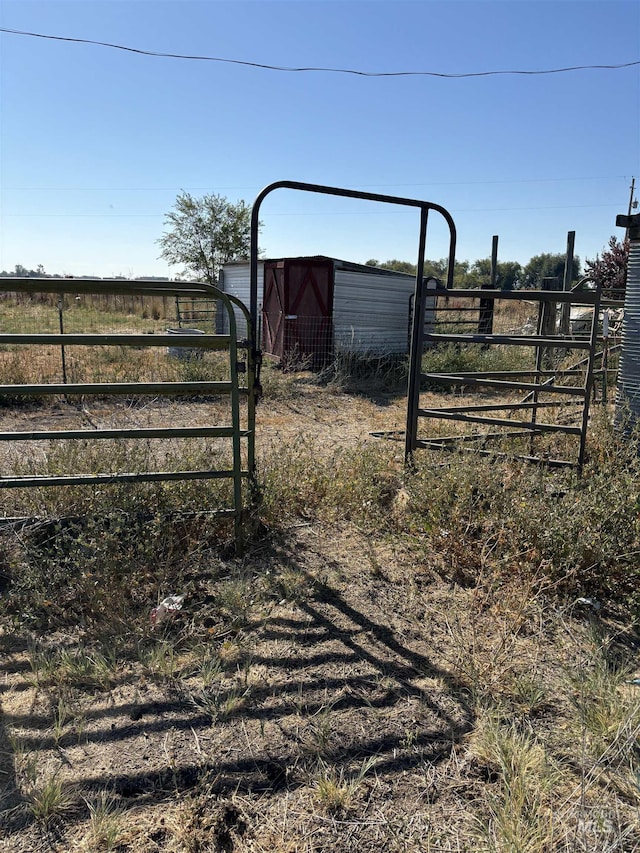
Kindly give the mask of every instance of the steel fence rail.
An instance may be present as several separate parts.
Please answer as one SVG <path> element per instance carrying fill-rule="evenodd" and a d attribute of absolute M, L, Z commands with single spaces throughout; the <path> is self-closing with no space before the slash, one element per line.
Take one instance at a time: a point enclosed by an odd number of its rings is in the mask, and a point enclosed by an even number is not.
<path fill-rule="evenodd" d="M 507 454 L 498 448 L 474 447 L 474 452 L 492 456 L 511 456 L 528 462 L 541 462 L 552 467 L 583 467 L 590 402 L 594 382 L 599 313 L 603 304 L 601 287 L 568 291 L 544 290 L 511 291 L 446 288 L 438 286 L 430 293 L 457 301 L 500 300 L 525 302 L 538 305 L 538 322 L 535 334 L 511 333 L 422 333 L 419 347 L 411 351 L 410 382 L 415 383 L 417 390 L 409 407 L 405 437 L 405 460 L 411 464 L 415 450 L 422 448 L 453 450 L 457 447 L 469 450 L 469 445 L 517 437 L 529 437 L 531 443 L 536 436 L 555 433 L 579 438 L 577 461 L 550 458 L 548 454 L 536 456 L 533 452 Z M 443 344 L 454 345 L 458 353 L 464 348 L 517 347 L 530 349 L 535 357 L 535 366 L 509 370 L 452 371 L 445 368 L 439 371 L 424 370 L 422 365 L 424 341 L 433 348 Z M 508 393 L 528 392 L 524 400 L 505 399 L 488 402 L 464 402 L 456 406 L 421 406 L 418 400 L 422 382 L 444 387 Z M 579 337 L 555 334 L 556 319 L 553 305 L 584 306 L 591 307 L 588 334 Z M 448 437 L 417 435 L 420 418 L 488 426 L 491 431 Z M 568 352 L 575 349 L 586 351 L 586 357 L 566 369 L 549 367 L 546 363 L 550 352 Z M 572 406 L 563 410 L 578 423 L 540 423 L 537 418 L 538 410 Z M 489 413 L 514 413 L 520 410 L 529 410 L 530 420 L 517 420 L 509 416 L 490 416 Z M 466 310 L 462 304 L 450 310 Z M 418 322 L 418 331 L 424 329 L 424 322 Z M 575 381 L 582 376 L 582 385 Z"/>
<path fill-rule="evenodd" d="M 68 472 L 56 475 L 34 474 L 0 476 L 0 489 L 95 484 L 169 482 L 181 480 L 230 480 L 232 484 L 232 505 L 214 510 L 213 514 L 223 518 L 233 518 L 236 547 L 242 548 L 246 481 L 253 482 L 255 471 L 255 414 L 256 392 L 255 348 L 248 310 L 239 300 L 208 283 L 66 278 L 62 279 L 3 277 L 0 281 L 0 319 L 3 301 L 16 294 L 96 295 L 100 297 L 119 296 L 202 298 L 215 301 L 228 315 L 228 334 L 166 334 L 110 333 L 96 334 L 64 333 L 61 320 L 61 333 L 0 333 L 0 346 L 11 349 L 50 346 L 68 347 L 179 348 L 187 352 L 219 351 L 228 353 L 228 381 L 65 382 L 0 384 L 0 396 L 5 398 L 61 396 L 68 400 L 74 397 L 145 396 L 221 396 L 228 399 L 228 422 L 220 425 L 104 428 L 100 429 L 51 429 L 5 430 L 0 433 L 0 442 L 87 440 L 217 438 L 231 441 L 232 467 L 196 470 L 138 471 L 88 474 Z M 238 340 L 234 307 L 247 320 L 247 339 Z M 238 349 L 246 349 L 246 360 L 240 360 Z M 241 400 L 245 425 L 241 417 Z"/>

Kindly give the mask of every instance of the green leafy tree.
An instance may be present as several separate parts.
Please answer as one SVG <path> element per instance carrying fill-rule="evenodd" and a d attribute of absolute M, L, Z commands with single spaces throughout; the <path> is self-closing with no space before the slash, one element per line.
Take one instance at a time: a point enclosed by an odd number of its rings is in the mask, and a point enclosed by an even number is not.
<path fill-rule="evenodd" d="M 531 258 L 529 262 L 524 268 L 522 272 L 522 276 L 518 286 L 529 289 L 541 288 L 543 278 L 550 277 L 557 277 L 563 282 L 566 255 L 562 254 L 542 253 Z M 580 276 L 580 258 L 574 255 L 573 272 L 573 281 L 577 280 Z"/>
<path fill-rule="evenodd" d="M 497 286 L 503 290 L 513 290 L 517 288 L 523 273 L 523 269 L 520 263 L 513 261 L 498 262 L 498 275 Z"/>
<path fill-rule="evenodd" d="M 522 273 L 522 266 L 517 262 L 508 261 L 497 263 L 496 288 L 504 290 L 512 290 L 517 286 Z M 475 283 L 468 286 L 488 286 L 491 282 L 491 258 L 486 258 L 475 261 L 470 270 L 469 276 L 475 278 Z"/>
<path fill-rule="evenodd" d="M 177 195 L 173 210 L 166 215 L 164 224 L 168 229 L 157 242 L 161 247 L 161 257 L 172 265 L 184 264 L 186 274 L 194 275 L 199 279 L 213 284 L 217 283 L 220 266 L 226 262 L 248 258 L 250 251 L 251 208 L 244 201 L 230 202 L 224 197 L 216 194 L 207 194 L 199 199 L 184 191 Z"/>
<path fill-rule="evenodd" d="M 448 259 L 441 259 L 437 260 L 429 259 L 425 259 L 424 270 L 425 277 L 426 276 L 434 277 L 443 280 L 446 278 L 448 263 Z"/>
<path fill-rule="evenodd" d="M 416 274 L 416 264 L 406 261 L 402 261 L 397 259 L 393 259 L 386 261 L 387 262 L 375 264 L 381 268 L 414 275 Z"/>
<path fill-rule="evenodd" d="M 370 259 L 366 261 L 366 265 L 410 274 L 415 276 L 417 269 L 416 263 L 394 259 L 381 262 L 376 259 Z M 432 276 L 441 279 L 445 277 L 448 263 L 446 259 L 436 260 L 425 259 L 424 266 L 424 275 L 427 277 Z"/>
<path fill-rule="evenodd" d="M 454 268 L 454 286 L 458 288 L 469 289 L 478 287 L 485 282 L 482 276 L 478 274 L 477 266 L 478 262 L 471 263 L 469 260 L 460 261 L 456 260 Z M 444 268 L 442 277 L 446 277 L 446 262 L 443 258 L 441 262 Z M 485 283 L 489 283 L 489 275 L 487 274 Z"/>
<path fill-rule="evenodd" d="M 488 286 L 491 282 L 491 260 L 487 258 L 476 260 L 470 267 L 467 277 L 467 286 Z"/>
<path fill-rule="evenodd" d="M 618 241 L 614 235 L 609 239 L 608 248 L 600 255 L 596 255 L 595 259 L 585 261 L 585 274 L 590 277 L 598 284 L 602 284 L 604 290 L 610 293 L 616 290 L 616 296 L 623 293 L 626 287 L 626 281 L 629 252 L 629 240 Z"/>

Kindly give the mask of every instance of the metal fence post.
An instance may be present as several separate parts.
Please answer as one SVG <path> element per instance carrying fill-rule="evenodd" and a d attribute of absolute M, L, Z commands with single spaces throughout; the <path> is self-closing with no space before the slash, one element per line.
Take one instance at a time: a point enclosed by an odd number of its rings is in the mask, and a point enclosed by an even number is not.
<path fill-rule="evenodd" d="M 428 216 L 428 209 L 424 208 L 421 211 L 418 260 L 417 266 L 410 354 L 408 388 L 406 432 L 405 441 L 405 463 L 409 463 L 416 447 L 417 435 L 418 411 L 422 365 L 422 347 L 424 328 L 424 308 L 425 304 L 424 293 L 424 262 Z"/>
<path fill-rule="evenodd" d="M 575 231 L 569 231 L 567 237 L 567 247 L 562 289 L 565 291 L 570 291 L 573 278 L 574 262 Z M 570 303 L 564 303 L 561 309 L 559 333 L 568 337 L 570 330 Z"/>

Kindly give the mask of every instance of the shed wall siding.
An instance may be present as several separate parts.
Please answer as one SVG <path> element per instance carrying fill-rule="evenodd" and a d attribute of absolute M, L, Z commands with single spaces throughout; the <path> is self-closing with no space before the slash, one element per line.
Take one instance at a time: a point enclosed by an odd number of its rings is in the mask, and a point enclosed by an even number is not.
<path fill-rule="evenodd" d="M 221 289 L 225 292 L 238 298 L 249 308 L 250 304 L 250 263 L 244 264 L 232 264 L 223 266 L 220 278 Z M 258 262 L 258 295 L 259 311 L 261 310 L 264 290 L 263 280 L 264 276 L 264 263 Z M 239 339 L 247 334 L 245 318 L 238 310 L 234 308 L 237 324 L 237 332 Z M 229 334 L 227 312 L 219 312 L 223 318 L 221 334 Z"/>
<path fill-rule="evenodd" d="M 408 351 L 409 330 L 409 306 L 416 282 L 412 277 L 387 276 L 338 269 L 335 273 L 334 304 L 334 347 L 338 350 L 377 354 L 404 353 Z"/>

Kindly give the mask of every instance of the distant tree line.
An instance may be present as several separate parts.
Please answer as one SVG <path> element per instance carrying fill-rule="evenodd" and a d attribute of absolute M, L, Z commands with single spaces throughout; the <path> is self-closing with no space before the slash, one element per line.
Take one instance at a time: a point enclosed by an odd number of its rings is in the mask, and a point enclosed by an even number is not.
<path fill-rule="evenodd" d="M 562 281 L 564 274 L 565 254 L 544 253 L 534 256 L 525 266 L 513 261 L 505 261 L 497 263 L 496 288 L 506 290 L 538 288 L 545 277 L 559 277 Z M 491 285 L 491 258 L 483 258 L 473 262 L 456 260 L 454 270 L 454 286 L 462 288 L 476 288 Z M 365 263 L 369 265 L 409 273 L 415 275 L 416 265 L 406 261 L 390 260 L 382 263 L 373 258 Z M 427 259 L 424 268 L 425 275 L 442 279 L 446 277 L 448 263 L 447 259 L 433 260 Z M 574 257 L 573 274 L 576 282 L 580 276 L 580 258 Z"/>
<path fill-rule="evenodd" d="M 225 262 L 249 258 L 251 209 L 243 200 L 232 204 L 223 196 L 212 194 L 197 198 L 183 191 L 177 196 L 174 208 L 165 217 L 166 231 L 157 241 L 161 249 L 160 256 L 170 264 L 183 264 L 183 276 L 216 284 L 220 267 Z M 542 253 L 531 258 L 525 266 L 511 260 L 497 262 L 496 287 L 505 290 L 540 288 L 544 277 L 564 278 L 565 254 Z M 593 280 L 603 284 L 604 289 L 620 291 L 625 285 L 629 246 L 628 241 L 621 242 L 611 236 L 607 249 L 593 260 L 587 260 L 585 273 Z M 455 261 L 454 286 L 462 288 L 477 288 L 491 284 L 491 262 L 488 257 L 474 261 Z M 394 259 L 382 262 L 369 258 L 368 265 L 416 275 L 416 265 L 410 262 Z M 13 272 L 1 271 L 0 277 L 63 277 L 58 275 L 48 276 L 41 264 L 33 271 L 17 263 Z M 424 274 L 441 279 L 446 278 L 448 259 L 434 260 L 425 260 Z M 573 256 L 573 282 L 581 278 L 581 263 L 579 257 Z"/>
<path fill-rule="evenodd" d="M 540 287 L 544 278 L 551 277 L 564 278 L 565 254 L 542 253 L 531 258 L 526 265 L 511 261 L 497 262 L 496 288 L 505 290 L 526 289 L 535 289 Z M 629 251 L 629 241 L 619 241 L 612 235 L 605 251 L 594 259 L 586 261 L 584 275 L 597 283 L 601 283 L 606 291 L 624 291 Z M 454 286 L 462 288 L 476 288 L 489 285 L 491 281 L 491 259 L 483 258 L 472 263 L 468 261 L 456 261 L 454 271 Z M 394 259 L 383 262 L 369 258 L 368 265 L 416 275 L 416 265 L 410 262 Z M 424 275 L 442 279 L 446 278 L 448 262 L 446 258 L 438 260 L 425 260 Z M 577 282 L 582 276 L 580 257 L 574 255 L 572 282 Z"/>
<path fill-rule="evenodd" d="M 39 264 L 35 270 L 27 268 L 20 264 L 16 264 L 13 271 L 6 271 L 4 270 L 0 271 L 0 277 L 19 277 L 23 278 L 28 277 L 32 278 L 35 277 L 63 277 L 61 276 L 51 276 L 46 273 L 42 264 Z"/>
<path fill-rule="evenodd" d="M 0 278 L 14 277 L 27 278 L 33 278 L 76 279 L 80 280 L 87 279 L 96 279 L 105 278 L 123 281 L 133 280 L 138 281 L 169 281 L 168 277 L 164 276 L 140 276 L 133 278 L 127 276 L 119 275 L 107 277 L 103 277 L 95 275 L 69 275 L 57 273 L 50 274 L 46 272 L 43 265 L 39 264 L 35 270 L 27 268 L 20 264 L 16 264 L 14 270 L 10 271 L 4 270 L 0 271 Z"/>

